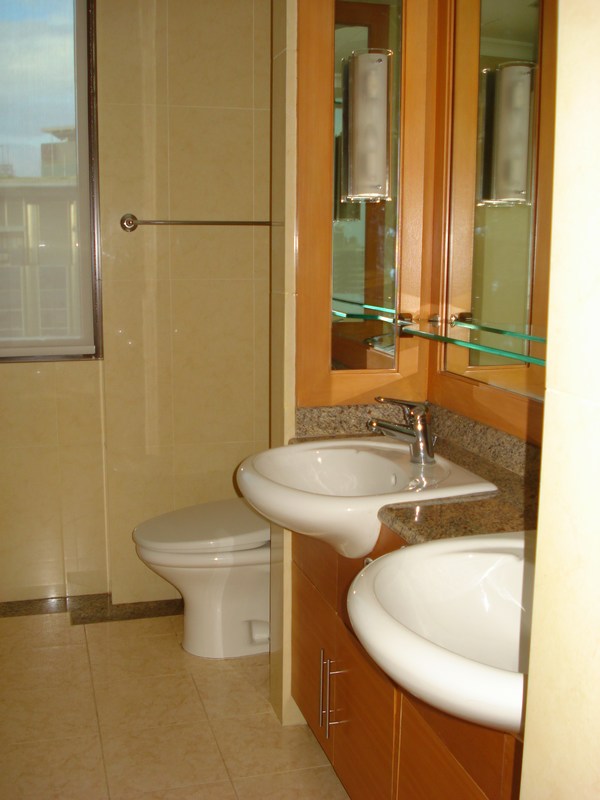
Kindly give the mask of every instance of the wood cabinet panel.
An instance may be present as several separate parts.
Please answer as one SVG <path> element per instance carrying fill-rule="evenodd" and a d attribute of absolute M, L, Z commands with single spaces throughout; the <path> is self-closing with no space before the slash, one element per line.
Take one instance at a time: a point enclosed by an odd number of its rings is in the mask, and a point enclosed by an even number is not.
<path fill-rule="evenodd" d="M 356 576 L 363 568 L 365 559 L 349 559 L 338 555 L 337 577 L 338 595 L 337 612 L 347 626 L 351 628 L 346 602 L 349 589 L 352 582 Z M 407 545 L 405 540 L 385 526 L 382 526 L 380 534 L 373 550 L 368 557 L 374 559 Z"/>
<path fill-rule="evenodd" d="M 320 541 L 294 533 L 292 576 L 292 695 L 353 800 L 504 800 L 518 800 L 522 744 L 513 736 L 455 718 L 403 693 L 372 660 L 353 635 L 346 610 L 346 595 L 353 578 L 362 568 L 364 559 L 345 559 Z M 406 545 L 403 539 L 384 526 L 371 557 L 375 558 Z M 329 739 L 325 735 L 325 714 L 327 691 L 327 678 L 323 660 L 329 663 L 331 671 L 329 704 L 331 725 Z"/>
<path fill-rule="evenodd" d="M 328 605 L 314 586 L 296 565 L 292 564 L 292 694 L 310 727 L 329 758 L 333 761 L 333 738 L 326 739 L 323 713 L 325 696 L 324 685 L 324 672 L 321 655 L 322 649 L 324 658 L 332 658 L 335 644 L 336 618 L 333 609 Z M 330 708 L 335 701 L 331 698 Z"/>
<path fill-rule="evenodd" d="M 427 344 L 407 339 L 397 340 L 398 357 L 393 369 L 370 365 L 362 369 L 331 370 L 331 297 L 333 162 L 333 66 L 335 20 L 334 3 L 327 0 L 302 0 L 298 5 L 297 66 L 297 176 L 296 341 L 296 400 L 298 407 L 370 402 L 376 394 L 386 394 L 418 399 L 426 395 Z M 419 305 L 422 279 L 420 265 L 423 260 L 424 179 L 430 158 L 426 126 L 435 88 L 432 80 L 435 51 L 427 44 L 434 21 L 433 4 L 414 0 L 405 0 L 403 17 L 404 39 L 402 57 L 404 104 L 401 135 L 402 161 L 400 194 L 403 211 L 399 224 L 400 261 L 402 265 L 402 297 L 397 311 L 414 313 Z M 423 292 L 426 303 L 429 292 Z"/>
<path fill-rule="evenodd" d="M 521 744 L 514 736 L 451 716 L 415 698 L 411 698 L 410 703 L 419 713 L 449 751 L 462 765 L 485 793 L 489 800 L 516 800 L 518 796 L 518 788 L 522 750 Z"/>
<path fill-rule="evenodd" d="M 305 535 L 293 533 L 292 556 L 294 561 L 306 576 L 319 591 L 332 608 L 336 609 L 338 597 L 337 570 L 338 558 L 337 553 L 330 546 L 319 540 Z"/>
<path fill-rule="evenodd" d="M 346 599 L 351 583 L 364 566 L 364 558 L 350 559 L 337 554 L 331 547 L 323 542 L 305 535 L 294 533 L 292 546 L 293 560 L 323 596 L 330 606 L 335 609 L 347 626 L 351 628 L 346 607 Z M 380 535 L 373 550 L 368 556 L 373 559 L 407 545 L 405 540 L 385 526 L 382 526 Z"/>
<path fill-rule="evenodd" d="M 334 767 L 351 798 L 370 800 L 388 800 L 395 797 L 395 779 L 398 748 L 398 724 L 396 711 L 399 693 L 390 679 L 376 666 L 340 620 L 337 627 L 335 666 L 335 744 Z"/>
<path fill-rule="evenodd" d="M 477 785 L 462 766 L 454 757 L 407 698 L 403 695 L 398 792 L 398 800 L 486 800 L 486 795 Z"/>

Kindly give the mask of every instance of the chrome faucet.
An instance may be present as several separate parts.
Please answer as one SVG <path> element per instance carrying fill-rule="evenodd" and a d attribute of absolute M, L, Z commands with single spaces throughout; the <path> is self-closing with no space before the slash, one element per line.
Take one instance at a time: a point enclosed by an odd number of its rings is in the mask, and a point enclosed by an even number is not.
<path fill-rule="evenodd" d="M 378 397 L 374 400 L 379 403 L 388 403 L 399 406 L 402 410 L 404 423 L 403 425 L 376 418 L 369 419 L 366 426 L 373 432 L 380 431 L 385 435 L 410 443 L 411 462 L 421 464 L 430 464 L 435 462 L 434 453 L 434 448 L 436 437 L 432 435 L 428 403 L 407 401 L 391 398 Z"/>

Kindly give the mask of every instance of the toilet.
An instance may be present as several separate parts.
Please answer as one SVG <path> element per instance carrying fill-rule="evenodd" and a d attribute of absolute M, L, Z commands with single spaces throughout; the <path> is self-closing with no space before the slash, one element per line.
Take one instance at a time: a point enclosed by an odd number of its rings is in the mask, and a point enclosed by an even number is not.
<path fill-rule="evenodd" d="M 137 553 L 146 565 L 177 588 L 184 600 L 184 622 L 183 649 L 195 655 L 214 659 L 237 657 L 267 652 L 269 648 L 270 534 L 268 521 L 259 516 L 241 497 L 187 507 L 142 522 L 132 531 Z"/>

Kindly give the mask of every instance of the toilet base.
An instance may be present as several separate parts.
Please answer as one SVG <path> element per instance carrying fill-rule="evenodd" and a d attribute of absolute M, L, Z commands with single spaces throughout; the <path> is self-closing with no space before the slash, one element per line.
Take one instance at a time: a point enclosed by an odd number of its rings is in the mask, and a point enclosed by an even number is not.
<path fill-rule="evenodd" d="M 189 653 L 202 657 L 216 659 L 238 657 L 268 652 L 269 648 L 268 628 L 269 624 L 269 564 L 246 566 L 237 566 L 233 568 L 203 570 L 202 590 L 198 592 L 198 570 L 189 570 L 193 591 L 186 591 L 186 581 L 181 579 L 183 570 L 178 570 L 178 588 L 184 599 L 184 632 L 182 646 Z"/>

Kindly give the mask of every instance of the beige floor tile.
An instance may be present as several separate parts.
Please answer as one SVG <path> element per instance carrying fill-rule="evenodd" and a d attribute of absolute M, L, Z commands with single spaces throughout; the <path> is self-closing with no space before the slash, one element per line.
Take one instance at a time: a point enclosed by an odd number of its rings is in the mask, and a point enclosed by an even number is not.
<path fill-rule="evenodd" d="M 171 725 L 196 723 L 206 721 L 206 714 L 191 676 L 175 674 L 156 677 L 126 678 L 117 678 L 109 683 L 102 683 L 95 687 L 96 702 L 101 729 L 104 733 L 117 734 L 134 733 L 141 730 Z"/>
<path fill-rule="evenodd" d="M 270 676 L 269 659 L 268 654 L 258 656 L 252 656 L 228 661 L 232 668 L 237 674 L 242 675 L 249 684 L 264 698 L 269 699 L 270 693 Z"/>
<path fill-rule="evenodd" d="M 163 791 L 136 793 L 129 795 L 128 800 L 237 800 L 238 797 L 230 781 L 198 785 Z"/>
<path fill-rule="evenodd" d="M 234 658 L 223 659 L 223 664 L 230 666 L 233 668 L 242 670 L 253 667 L 267 666 L 268 668 L 270 657 L 268 652 L 254 655 L 245 656 Z"/>
<path fill-rule="evenodd" d="M 310 769 L 234 780 L 238 800 L 347 800 L 348 796 L 331 767 L 321 767 Z"/>
<path fill-rule="evenodd" d="M 169 617 L 170 623 L 179 641 L 181 642 L 183 638 L 184 618 L 182 613 L 180 615 Z"/>
<path fill-rule="evenodd" d="M 66 613 L 29 616 L 0 618 L 0 653 L 10 652 L 16 648 L 36 648 L 65 645 L 85 645 L 85 634 L 82 626 L 71 626 L 70 621 L 70 615 Z"/>
<path fill-rule="evenodd" d="M 42 747 L 39 743 L 23 743 L 2 748 L 0 755 L 0 797 L 12 800 L 107 800 L 108 796 L 102 762 L 102 755 L 98 737 L 79 737 L 75 738 L 46 741 Z"/>
<path fill-rule="evenodd" d="M 211 676 L 195 673 L 194 680 L 208 717 L 212 719 L 270 713 L 271 707 L 267 699 L 254 688 L 243 674 L 232 670 L 216 672 Z"/>
<path fill-rule="evenodd" d="M 288 771 L 325 765 L 329 762 L 307 726 L 293 726 L 283 727 L 272 713 L 253 716 L 214 720 L 211 725 L 230 774 L 234 778 Z"/>
<path fill-rule="evenodd" d="M 248 679 L 254 685 L 252 679 L 254 670 L 264 669 L 268 669 L 268 654 L 262 654 L 237 658 L 223 659 L 212 659 L 199 657 L 187 654 L 186 667 L 191 674 L 212 677 L 221 674 L 237 674 L 242 675 Z"/>
<path fill-rule="evenodd" d="M 85 625 L 85 633 L 88 642 L 96 644 L 105 644 L 109 642 L 120 641 L 131 642 L 132 639 L 140 637 L 144 638 L 170 634 L 174 632 L 174 620 L 178 620 L 179 616 L 171 617 L 161 617 L 105 622 Z"/>
<path fill-rule="evenodd" d="M 181 649 L 182 616 L 72 626 L 66 613 L 0 620 L 0 799 L 19 800 L 107 800 L 110 787 L 110 800 L 252 800 L 256 798 L 341 800 L 348 798 L 309 729 L 303 726 L 282 728 L 268 704 L 269 654 L 222 660 L 206 659 L 190 655 Z"/>
<path fill-rule="evenodd" d="M 47 740 L 67 738 L 75 736 L 90 737 L 98 734 L 98 724 L 91 681 L 89 685 L 54 686 L 50 688 L 46 686 L 37 686 L 16 691 L 4 685 L 0 687 L 0 743 L 5 744 L 38 741 L 43 748 Z"/>
<path fill-rule="evenodd" d="M 68 645 L 66 646 L 35 648 L 17 648 L 9 654 L 0 652 L 0 671 L 3 686 L 15 691 L 42 686 L 53 688 L 61 686 L 90 685 L 90 667 L 86 645 Z"/>
<path fill-rule="evenodd" d="M 213 735 L 208 724 L 170 726 L 139 731 L 134 735 L 103 735 L 103 747 L 111 800 L 129 800 L 135 793 L 158 792 L 227 780 L 229 777 Z"/>
<path fill-rule="evenodd" d="M 96 682 L 103 683 L 111 682 L 119 678 L 134 678 L 172 674 L 186 674 L 187 657 L 173 634 L 169 633 L 160 635 L 132 637 L 114 637 L 107 635 L 102 638 L 94 637 L 88 644 L 92 673 Z"/>
<path fill-rule="evenodd" d="M 220 675 L 232 673 L 232 668 L 226 660 L 205 658 L 186 653 L 183 649 L 185 667 L 187 671 L 194 676 L 198 676 L 210 678 Z"/>

